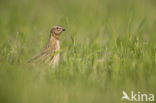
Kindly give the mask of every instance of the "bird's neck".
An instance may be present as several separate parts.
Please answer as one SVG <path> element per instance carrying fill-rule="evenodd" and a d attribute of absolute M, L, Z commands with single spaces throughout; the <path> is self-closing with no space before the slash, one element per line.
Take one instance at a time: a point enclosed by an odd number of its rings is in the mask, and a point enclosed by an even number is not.
<path fill-rule="evenodd" d="M 59 49 L 60 45 L 59 44 L 59 36 L 51 34 L 49 38 L 48 44 L 47 44 L 46 48 L 52 48 Z"/>
<path fill-rule="evenodd" d="M 49 39 L 49 44 L 57 44 L 55 43 L 59 42 L 59 37 L 55 35 L 56 36 L 52 35 L 51 35 Z"/>
<path fill-rule="evenodd" d="M 52 35 L 51 35 L 49 39 L 47 47 L 50 48 L 48 47 L 52 48 L 50 47 L 54 48 L 52 47 L 58 48 L 54 46 L 59 46 L 59 38 L 58 40 L 59 37 Z"/>
<path fill-rule="evenodd" d="M 57 40 L 59 40 L 59 35 L 54 33 L 53 32 L 52 37 L 55 38 Z"/>

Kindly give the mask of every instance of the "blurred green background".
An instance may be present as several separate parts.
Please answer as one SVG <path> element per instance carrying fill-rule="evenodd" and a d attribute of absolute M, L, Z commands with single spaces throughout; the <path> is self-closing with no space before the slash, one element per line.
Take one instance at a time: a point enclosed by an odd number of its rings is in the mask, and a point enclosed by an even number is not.
<path fill-rule="evenodd" d="M 123 90 L 129 93 L 132 91 L 136 92 L 156 94 L 156 0 L 0 0 L 0 103 L 120 103 Z M 62 34 L 60 40 L 61 48 L 62 50 L 59 65 L 58 67 L 54 68 L 46 64 L 40 64 L 34 65 L 26 64 L 26 61 L 43 48 L 47 42 L 50 30 L 53 25 L 62 25 L 67 31 Z"/>

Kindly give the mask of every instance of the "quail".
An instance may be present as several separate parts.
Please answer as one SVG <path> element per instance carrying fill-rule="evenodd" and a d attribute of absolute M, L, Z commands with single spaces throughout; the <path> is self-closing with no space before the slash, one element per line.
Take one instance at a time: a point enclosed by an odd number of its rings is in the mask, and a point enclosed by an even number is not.
<path fill-rule="evenodd" d="M 50 36 L 47 44 L 45 48 L 38 54 L 32 57 L 28 62 L 29 63 L 43 60 L 44 61 L 51 65 L 56 66 L 58 64 L 59 60 L 59 55 L 60 57 L 59 52 L 60 48 L 59 39 L 62 32 L 66 30 L 62 27 L 60 26 L 53 26 L 50 32 Z"/>

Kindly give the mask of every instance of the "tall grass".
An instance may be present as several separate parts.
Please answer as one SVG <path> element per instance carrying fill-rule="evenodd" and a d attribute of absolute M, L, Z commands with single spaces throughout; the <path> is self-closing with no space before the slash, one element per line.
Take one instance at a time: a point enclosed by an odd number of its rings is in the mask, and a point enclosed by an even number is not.
<path fill-rule="evenodd" d="M 132 91 L 144 93 L 151 93 L 156 94 L 156 35 L 156 2 L 153 0 L 1 0 L 0 3 L 0 102 L 3 103 L 112 103 L 121 102 L 122 92 L 124 90 L 128 92 Z M 62 51 L 60 59 L 59 66 L 55 68 L 45 64 L 30 65 L 24 63 L 43 48 L 47 41 L 51 27 L 59 24 L 66 28 L 67 31 L 61 35 L 60 41 Z"/>

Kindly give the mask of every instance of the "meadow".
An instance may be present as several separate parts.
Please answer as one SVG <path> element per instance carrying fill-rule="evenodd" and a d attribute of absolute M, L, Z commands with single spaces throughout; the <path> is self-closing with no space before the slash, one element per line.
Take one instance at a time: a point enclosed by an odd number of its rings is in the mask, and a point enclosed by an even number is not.
<path fill-rule="evenodd" d="M 151 93 L 156 94 L 156 4 L 155 0 L 0 0 L 0 103 L 121 103 L 122 91 L 126 91 L 129 95 L 131 91 L 145 93 Z M 47 43 L 50 31 L 53 25 L 60 25 L 66 28 L 66 32 L 62 33 L 60 40 L 61 47 L 59 67 L 54 68 L 44 63 L 33 65 L 26 63 L 30 58 L 44 48 L 45 44 Z M 125 100 L 124 102 L 130 103 L 130 102 Z"/>

